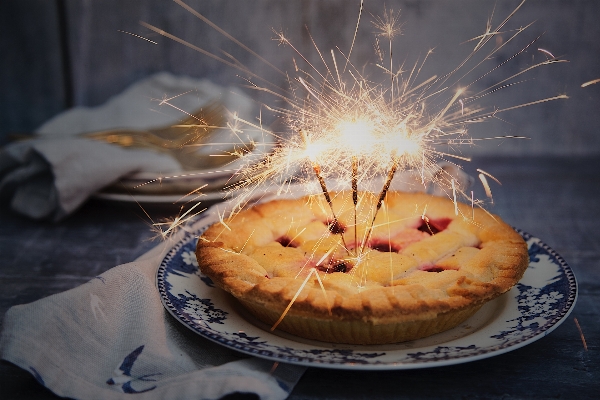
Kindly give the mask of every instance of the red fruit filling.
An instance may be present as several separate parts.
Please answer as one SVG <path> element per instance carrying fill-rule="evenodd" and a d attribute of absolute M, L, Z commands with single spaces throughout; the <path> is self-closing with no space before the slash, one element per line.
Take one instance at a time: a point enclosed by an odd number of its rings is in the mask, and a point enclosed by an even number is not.
<path fill-rule="evenodd" d="M 296 245 L 295 245 L 289 237 L 285 236 L 282 236 L 275 240 L 279 243 L 284 247 L 290 247 L 294 248 L 298 246 Z"/>
<path fill-rule="evenodd" d="M 407 229 L 398 233 L 391 238 L 392 247 L 399 251 L 414 243 L 418 242 L 432 235 L 428 232 L 424 232 L 416 229 Z"/>
<path fill-rule="evenodd" d="M 429 233 L 430 235 L 434 235 L 446 229 L 453 220 L 449 218 L 431 219 L 424 217 L 421 224 L 417 229 L 423 232 Z"/>
<path fill-rule="evenodd" d="M 369 243 L 369 247 L 375 250 L 382 252 L 397 252 L 401 249 L 396 246 L 388 241 L 378 240 L 374 240 Z"/>
<path fill-rule="evenodd" d="M 432 265 L 430 266 L 424 266 L 419 269 L 426 272 L 433 272 L 437 273 L 442 272 L 446 270 L 457 270 L 453 268 L 447 268 L 442 266 Z"/>

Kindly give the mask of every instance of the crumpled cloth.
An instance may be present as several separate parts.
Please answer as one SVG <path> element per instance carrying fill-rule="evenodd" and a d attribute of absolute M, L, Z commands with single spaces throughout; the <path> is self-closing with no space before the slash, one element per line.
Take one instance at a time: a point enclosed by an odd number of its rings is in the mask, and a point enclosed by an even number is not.
<path fill-rule="evenodd" d="M 143 172 L 167 174 L 182 170 L 180 164 L 169 155 L 140 149 L 128 149 L 75 136 L 79 134 L 120 128 L 133 129 L 145 129 L 176 124 L 187 116 L 184 112 L 193 112 L 211 103 L 218 102 L 240 117 L 251 121 L 255 106 L 252 100 L 234 88 L 223 88 L 209 81 L 177 76 L 162 72 L 138 82 L 98 107 L 77 107 L 66 111 L 49 120 L 36 130 L 36 139 L 9 144 L 0 150 L 0 199 L 18 213 L 37 219 L 60 220 L 75 210 L 94 193 L 124 177 Z M 221 141 L 232 141 L 221 136 L 229 134 L 230 130 L 223 130 L 215 135 Z M 160 102 L 168 98 L 170 106 Z M 210 146 L 204 150 L 210 152 Z"/>
<path fill-rule="evenodd" d="M 134 393 L 136 399 L 217 399 L 234 392 L 254 393 L 262 399 L 279 400 L 286 398 L 302 375 L 306 368 L 246 356 L 216 344 L 192 332 L 171 317 L 163 307 L 156 284 L 157 269 L 172 244 L 176 243 L 184 235 L 182 231 L 169 242 L 163 243 L 133 262 L 115 267 L 74 289 L 45 298 L 30 304 L 14 306 L 5 314 L 0 342 L 0 357 L 28 371 L 43 385 L 59 396 L 90 399 L 131 399 Z M 189 229 L 216 221 L 215 213 L 209 213 Z"/>
<path fill-rule="evenodd" d="M 15 143 L 0 150 L 0 197 L 5 198 L 14 211 L 35 219 L 47 218 L 58 221 L 74 211 L 94 193 L 127 175 L 141 171 L 160 173 L 166 173 L 180 170 L 179 165 L 172 157 L 156 153 L 152 154 L 143 150 L 125 149 L 112 145 L 81 138 L 62 137 L 58 138 L 42 138 L 24 142 Z"/>

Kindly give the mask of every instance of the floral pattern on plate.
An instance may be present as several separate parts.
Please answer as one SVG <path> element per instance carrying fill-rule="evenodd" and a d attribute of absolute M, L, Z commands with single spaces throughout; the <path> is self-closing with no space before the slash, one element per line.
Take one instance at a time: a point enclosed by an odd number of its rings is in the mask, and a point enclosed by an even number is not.
<path fill-rule="evenodd" d="M 305 340 L 282 332 L 270 332 L 266 326 L 245 312 L 229 294 L 214 286 L 212 281 L 201 273 L 194 255 L 197 238 L 207 227 L 198 231 L 188 234 L 167 253 L 157 272 L 157 285 L 164 306 L 179 322 L 200 335 L 228 348 L 266 359 L 309 366 L 345 369 L 407 369 L 450 365 L 494 356 L 519 348 L 543 337 L 563 322 L 573 309 L 577 295 L 577 284 L 573 272 L 560 255 L 540 240 L 524 232 L 519 231 L 529 246 L 530 265 L 521 281 L 507 293 L 483 306 L 481 310 L 462 324 L 446 332 L 410 342 L 389 345 L 367 346 L 336 344 Z"/>

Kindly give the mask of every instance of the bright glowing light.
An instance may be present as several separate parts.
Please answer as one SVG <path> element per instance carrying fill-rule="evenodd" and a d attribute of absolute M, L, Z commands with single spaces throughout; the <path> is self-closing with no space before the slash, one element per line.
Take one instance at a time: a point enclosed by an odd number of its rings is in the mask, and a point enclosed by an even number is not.
<path fill-rule="evenodd" d="M 421 141 L 421 135 L 410 134 L 410 133 L 404 125 L 402 125 L 391 132 L 391 133 L 385 142 L 382 142 L 386 148 L 398 157 L 416 157 L 422 154 L 424 150 Z"/>
<path fill-rule="evenodd" d="M 307 134 L 303 131 L 301 131 L 300 134 L 302 141 L 301 149 L 299 153 L 299 161 L 302 162 L 306 158 L 313 163 L 319 163 L 323 155 L 328 153 L 330 149 L 330 143 L 323 140 L 314 140 Z"/>
<path fill-rule="evenodd" d="M 305 148 L 303 154 L 308 159 L 312 162 L 317 162 L 321 159 L 323 155 L 329 152 L 330 147 L 327 143 L 319 142 L 313 143 L 308 143 Z"/>
<path fill-rule="evenodd" d="M 336 127 L 336 131 L 338 134 L 339 145 L 346 147 L 350 151 L 351 155 L 363 155 L 370 154 L 377 143 L 377 138 L 374 134 L 374 128 L 373 123 L 365 118 L 359 118 L 361 119 L 343 120 L 338 123 Z"/>

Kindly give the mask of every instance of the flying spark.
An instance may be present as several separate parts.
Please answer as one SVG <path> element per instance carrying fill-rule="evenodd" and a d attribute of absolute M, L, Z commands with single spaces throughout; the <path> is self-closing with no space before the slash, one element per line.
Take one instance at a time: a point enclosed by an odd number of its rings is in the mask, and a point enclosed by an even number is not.
<path fill-rule="evenodd" d="M 158 43 L 156 42 L 139 35 L 129 32 L 121 30 L 116 30 L 119 32 L 123 33 L 128 34 L 137 38 L 139 38 L 156 45 L 158 45 Z"/>
<path fill-rule="evenodd" d="M 581 88 L 586 87 L 600 82 L 600 77 L 599 79 L 595 79 L 584 83 L 580 86 L 583 87 Z"/>

